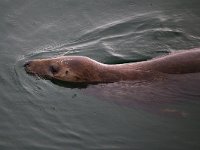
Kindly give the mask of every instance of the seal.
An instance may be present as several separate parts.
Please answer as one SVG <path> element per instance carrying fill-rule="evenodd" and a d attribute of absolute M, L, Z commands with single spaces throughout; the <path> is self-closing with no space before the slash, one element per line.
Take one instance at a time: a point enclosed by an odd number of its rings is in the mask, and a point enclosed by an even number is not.
<path fill-rule="evenodd" d="M 45 59 L 37 59 L 26 62 L 24 65 L 26 72 L 30 74 L 39 76 L 43 78 L 54 79 L 70 82 L 83 83 L 97 83 L 114 82 L 128 80 L 147 80 L 165 77 L 170 74 L 178 74 L 195 73 L 200 72 L 200 48 L 196 48 L 198 49 L 193 49 L 174 53 L 170 53 L 169 55 L 164 56 L 145 61 L 138 62 L 132 63 L 118 64 L 114 64 L 110 65 L 101 63 L 87 57 L 83 56 L 64 56 Z"/>

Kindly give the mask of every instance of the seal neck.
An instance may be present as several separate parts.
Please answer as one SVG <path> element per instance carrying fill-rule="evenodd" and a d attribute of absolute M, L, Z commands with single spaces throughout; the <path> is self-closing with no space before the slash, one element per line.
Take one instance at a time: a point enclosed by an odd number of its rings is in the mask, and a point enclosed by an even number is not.
<path fill-rule="evenodd" d="M 125 80 L 131 80 L 139 78 L 137 77 L 139 72 L 135 69 L 134 65 L 132 65 L 129 67 L 128 68 L 126 63 L 126 68 L 124 64 L 120 65 L 107 65 L 103 64 L 99 69 L 97 74 L 98 78 L 97 77 L 98 81 L 96 82 L 115 82 Z"/>

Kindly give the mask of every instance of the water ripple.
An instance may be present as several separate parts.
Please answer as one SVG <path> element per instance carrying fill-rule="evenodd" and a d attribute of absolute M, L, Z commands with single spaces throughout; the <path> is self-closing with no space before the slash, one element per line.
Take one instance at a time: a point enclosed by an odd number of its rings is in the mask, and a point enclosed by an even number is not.
<path fill-rule="evenodd" d="M 179 22 L 180 24 L 184 17 L 180 14 L 169 16 L 159 11 L 155 11 L 157 12 L 139 14 L 139 15 L 127 17 L 124 19 L 113 21 L 104 25 L 101 25 L 93 29 L 89 30 L 76 39 L 62 44 L 56 43 L 52 45 L 46 45 L 43 47 L 38 47 L 30 54 L 26 56 L 30 58 L 59 56 L 62 55 L 85 55 L 106 63 L 116 63 L 131 62 L 145 60 L 167 53 L 173 50 L 177 50 L 181 49 L 192 48 L 199 45 L 200 37 L 187 33 L 184 29 L 179 26 Z M 114 61 L 109 62 L 112 57 Z"/>

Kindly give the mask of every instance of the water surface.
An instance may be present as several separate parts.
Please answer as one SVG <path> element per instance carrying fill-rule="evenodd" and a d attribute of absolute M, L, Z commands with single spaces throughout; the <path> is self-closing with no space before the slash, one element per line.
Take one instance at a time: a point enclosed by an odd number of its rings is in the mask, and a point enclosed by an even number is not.
<path fill-rule="evenodd" d="M 99 149 L 114 150 L 175 149 L 185 150 L 192 149 L 200 149 L 199 141 L 200 137 L 200 121 L 199 117 L 200 111 L 200 78 L 199 74 L 173 75 L 166 80 L 153 82 L 141 81 L 113 83 L 109 84 L 85 85 L 81 87 L 40 79 L 27 75 L 22 66 L 27 60 L 67 55 L 80 55 L 87 56 L 103 63 L 115 64 L 147 60 L 181 50 L 200 47 L 200 13 L 198 0 L 177 0 L 171 1 L 147 0 L 94 0 L 83 1 L 79 0 L 31 0 L 1 0 L 0 5 L 0 79 L 1 83 L 0 94 L 0 150 L 18 150 L 43 150 L 47 149 L 60 150 L 66 149 L 75 150 L 94 150 Z"/>

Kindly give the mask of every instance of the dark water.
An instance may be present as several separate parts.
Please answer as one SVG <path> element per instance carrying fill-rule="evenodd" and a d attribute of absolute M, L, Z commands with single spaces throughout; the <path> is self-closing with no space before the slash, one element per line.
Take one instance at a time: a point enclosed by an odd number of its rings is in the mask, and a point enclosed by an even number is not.
<path fill-rule="evenodd" d="M 41 58 L 64 55 L 85 55 L 104 63 L 121 63 L 132 62 L 150 59 L 174 51 L 193 48 L 200 46 L 200 0 L 176 0 L 172 1 L 146 0 L 89 0 L 85 1 L 77 0 L 0 0 L 0 79 L 1 83 L 0 94 L 0 150 L 7 150 L 62 150 L 66 149 L 73 150 L 144 150 L 176 149 L 185 150 L 191 149 L 196 150 L 200 149 L 200 115 L 200 74 L 194 74 L 170 76 L 168 80 L 150 83 L 142 81 L 129 83 L 125 82 L 84 86 L 79 88 L 61 83 L 38 79 L 26 74 L 22 66 L 25 61 L 35 58 Z"/>

